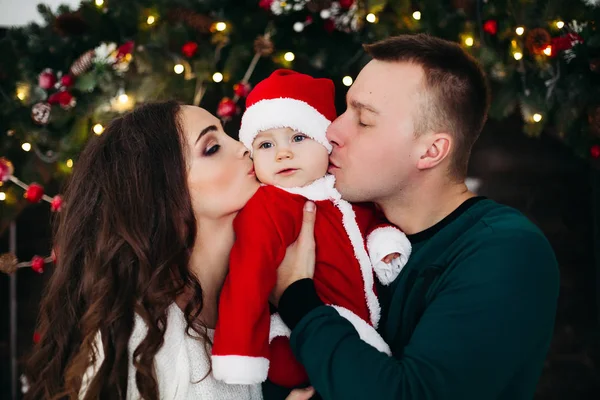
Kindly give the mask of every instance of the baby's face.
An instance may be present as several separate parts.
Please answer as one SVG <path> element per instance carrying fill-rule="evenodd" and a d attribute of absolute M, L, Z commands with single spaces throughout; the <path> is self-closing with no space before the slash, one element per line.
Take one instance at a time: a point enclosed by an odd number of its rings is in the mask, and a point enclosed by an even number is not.
<path fill-rule="evenodd" d="M 258 134 L 253 143 L 253 154 L 254 166 L 257 178 L 263 183 L 288 188 L 304 186 L 322 177 L 326 174 L 329 162 L 329 158 L 327 150 L 324 146 L 305 135 L 289 128 L 279 128 L 264 131 Z"/>

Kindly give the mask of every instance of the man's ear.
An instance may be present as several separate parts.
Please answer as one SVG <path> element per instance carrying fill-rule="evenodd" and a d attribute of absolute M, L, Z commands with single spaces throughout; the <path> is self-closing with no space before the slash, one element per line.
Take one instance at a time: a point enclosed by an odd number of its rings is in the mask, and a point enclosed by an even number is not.
<path fill-rule="evenodd" d="M 448 156 L 452 147 L 453 139 L 451 135 L 447 133 L 434 133 L 423 139 L 426 141 L 424 151 L 420 157 L 417 164 L 417 169 L 423 170 L 433 168 L 445 160 Z"/>

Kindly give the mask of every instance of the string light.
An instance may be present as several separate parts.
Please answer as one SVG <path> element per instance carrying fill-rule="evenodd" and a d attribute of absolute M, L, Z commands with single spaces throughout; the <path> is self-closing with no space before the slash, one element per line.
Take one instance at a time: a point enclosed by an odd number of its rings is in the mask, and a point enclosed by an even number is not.
<path fill-rule="evenodd" d="M 218 83 L 222 81 L 223 79 L 223 74 L 219 72 L 215 72 L 212 77 L 214 82 Z"/>
<path fill-rule="evenodd" d="M 154 23 L 156 19 L 154 16 L 150 15 L 149 17 L 148 15 L 147 21 L 146 21 L 148 25 L 150 25 L 154 24 Z"/>
<path fill-rule="evenodd" d="M 227 24 L 224 22 L 217 22 L 215 25 L 215 29 L 220 32 L 225 31 L 227 28 Z"/>
<path fill-rule="evenodd" d="M 556 26 L 558 29 L 562 29 L 564 27 L 565 23 L 562 21 L 558 21 L 556 22 Z"/>
<path fill-rule="evenodd" d="M 516 60 L 521 60 L 523 58 L 523 54 L 520 52 L 515 52 L 513 55 L 513 56 L 515 59 Z"/>
<path fill-rule="evenodd" d="M 185 69 L 183 65 L 181 64 L 176 64 L 174 67 L 174 71 L 176 74 L 180 74 L 184 72 Z"/>
<path fill-rule="evenodd" d="M 284 54 L 284 59 L 289 62 L 293 61 L 295 58 L 295 56 L 293 52 L 288 52 Z"/>
<path fill-rule="evenodd" d="M 96 6 L 100 7 L 104 4 L 104 0 L 95 0 L 95 2 Z"/>
<path fill-rule="evenodd" d="M 125 93 L 123 93 L 118 96 L 118 101 L 123 104 L 126 104 L 129 100 L 129 96 Z"/>
<path fill-rule="evenodd" d="M 371 13 L 369 13 L 366 17 L 367 22 L 371 23 L 375 23 L 377 20 L 377 18 L 375 14 Z"/>
<path fill-rule="evenodd" d="M 101 135 L 103 133 L 104 129 L 104 127 L 100 124 L 98 123 L 93 126 L 93 132 L 97 135 Z"/>
<path fill-rule="evenodd" d="M 0 192 L 0 201 L 5 201 L 6 199 L 6 193 L 4 192 Z"/>
<path fill-rule="evenodd" d="M 544 47 L 543 53 L 548 56 L 551 56 L 552 54 L 552 47 L 550 45 L 545 48 Z"/>
<path fill-rule="evenodd" d="M 533 118 L 533 121 L 537 123 L 538 121 L 539 123 L 542 119 L 542 115 L 538 113 L 535 113 L 532 118 Z"/>
<path fill-rule="evenodd" d="M 342 82 L 345 86 L 349 86 L 348 87 L 352 85 L 353 81 L 352 77 L 348 76 L 344 76 L 346 77 L 343 77 Z"/>
<path fill-rule="evenodd" d="M 299 33 L 303 31 L 305 26 L 304 23 L 300 22 L 296 22 L 293 26 L 294 31 Z"/>
<path fill-rule="evenodd" d="M 66 166 L 69 168 L 72 168 L 73 166 L 73 161 L 72 159 L 68 159 L 66 162 Z"/>
<path fill-rule="evenodd" d="M 467 37 L 466 37 L 464 41 L 465 45 L 469 47 L 473 46 L 474 42 L 474 41 L 473 37 L 469 36 Z"/>
<path fill-rule="evenodd" d="M 516 34 L 520 36 L 523 35 L 525 30 L 524 27 L 520 26 L 515 29 Z"/>
<path fill-rule="evenodd" d="M 416 20 L 420 20 L 421 18 L 421 12 L 419 11 L 415 11 L 412 15 L 412 17 Z"/>
<path fill-rule="evenodd" d="M 26 142 L 21 145 L 23 146 L 21 146 L 24 151 L 29 152 L 31 149 L 31 144 Z"/>

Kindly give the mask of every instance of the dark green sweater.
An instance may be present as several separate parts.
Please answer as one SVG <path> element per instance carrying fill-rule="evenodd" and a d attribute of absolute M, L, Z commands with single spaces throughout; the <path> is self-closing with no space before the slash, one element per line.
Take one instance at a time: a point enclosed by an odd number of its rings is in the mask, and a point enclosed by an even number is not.
<path fill-rule="evenodd" d="M 383 309 L 379 330 L 394 355 L 389 357 L 362 341 L 353 327 L 332 308 L 324 306 L 316 294 L 312 280 L 299 281 L 289 287 L 281 298 L 279 313 L 292 330 L 291 343 L 295 355 L 306 368 L 311 382 L 323 399 L 452 399 L 469 400 L 496 399 L 507 400 L 532 399 L 552 335 L 559 287 L 559 278 L 557 264 L 553 251 L 542 233 L 518 211 L 483 198 L 472 198 L 431 229 L 409 237 L 413 246 L 412 255 L 400 275 L 390 286 L 379 291 Z M 265 391 L 266 399 L 273 398 Z"/>

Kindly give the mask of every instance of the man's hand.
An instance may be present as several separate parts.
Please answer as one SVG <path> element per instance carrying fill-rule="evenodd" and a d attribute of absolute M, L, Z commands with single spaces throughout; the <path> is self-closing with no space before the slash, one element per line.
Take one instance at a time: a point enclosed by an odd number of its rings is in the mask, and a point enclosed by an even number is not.
<path fill-rule="evenodd" d="M 314 227 L 316 216 L 316 205 L 309 201 L 304 205 L 302 226 L 297 240 L 288 247 L 284 258 L 281 264 L 277 270 L 277 282 L 270 298 L 271 303 L 277 306 L 284 291 L 293 283 L 299 280 L 307 278 L 313 278 L 315 266 L 315 255 L 316 249 L 314 237 Z"/>

